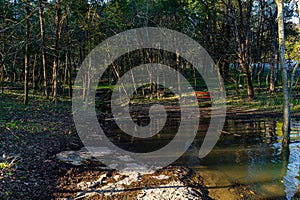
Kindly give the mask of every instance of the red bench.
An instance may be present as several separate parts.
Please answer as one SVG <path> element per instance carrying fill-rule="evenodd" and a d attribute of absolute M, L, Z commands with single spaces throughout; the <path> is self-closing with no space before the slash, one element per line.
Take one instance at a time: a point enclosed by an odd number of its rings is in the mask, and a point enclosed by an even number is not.
<path fill-rule="evenodd" d="M 212 92 L 207 92 L 199 91 L 195 91 L 196 98 L 199 99 L 213 99 L 214 97 L 214 93 Z"/>

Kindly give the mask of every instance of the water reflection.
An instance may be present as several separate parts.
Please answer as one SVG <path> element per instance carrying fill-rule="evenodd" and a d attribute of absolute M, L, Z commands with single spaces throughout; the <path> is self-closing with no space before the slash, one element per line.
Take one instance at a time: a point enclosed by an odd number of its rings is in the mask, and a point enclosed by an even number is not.
<path fill-rule="evenodd" d="M 227 119 L 221 136 L 217 144 L 211 153 L 206 157 L 200 160 L 198 157 L 198 152 L 205 136 L 210 120 L 201 119 L 199 126 L 197 135 L 192 145 L 188 150 L 177 162 L 179 164 L 187 165 L 195 169 L 196 175 L 198 172 L 200 176 L 213 182 L 209 187 L 215 191 L 220 190 L 219 196 L 216 196 L 216 199 L 224 197 L 231 197 L 232 193 L 229 188 L 236 184 L 245 185 L 253 191 L 253 199 L 291 199 L 300 197 L 300 192 L 299 188 L 300 182 L 299 170 L 300 166 L 300 120 L 292 119 L 292 125 L 290 151 L 289 156 L 284 159 L 282 155 L 281 141 L 282 133 L 281 129 L 282 125 L 281 119 L 252 119 L 247 120 Z M 154 149 L 158 149 L 170 142 L 178 130 L 178 123 L 180 123 L 180 118 L 175 111 L 169 115 L 174 116 L 167 121 L 167 126 L 158 134 L 150 138 L 142 139 L 131 137 L 112 128 L 106 129 L 112 131 L 107 134 L 118 145 L 130 151 L 141 152 L 147 152 Z M 106 124 L 110 127 L 115 126 L 113 122 L 109 120 L 101 123 Z M 139 118 L 139 123 L 143 123 L 143 119 Z M 228 196 L 223 193 L 228 191 Z M 148 119 L 146 119 L 145 125 Z"/>
<path fill-rule="evenodd" d="M 281 129 L 282 124 L 280 120 L 270 119 L 260 119 L 258 120 L 227 120 L 224 128 L 224 132 L 221 137 L 218 144 L 210 154 L 205 158 L 199 161 L 199 165 L 206 166 L 207 172 L 213 170 L 218 174 L 229 180 L 233 184 L 241 184 L 249 186 L 256 194 L 256 198 L 271 199 L 285 198 L 290 199 L 295 196 L 299 196 L 299 187 L 300 183 L 299 179 L 300 157 L 300 122 L 295 120 L 292 123 L 290 154 L 286 161 L 282 157 L 281 138 L 282 134 Z M 205 169 L 201 168 L 198 173 L 203 176 Z M 196 165 L 192 165 L 196 170 L 200 167 Z M 202 140 L 198 138 L 199 142 Z"/>
<path fill-rule="evenodd" d="M 289 158 L 288 160 L 286 173 L 284 177 L 284 181 L 286 197 L 287 199 L 291 199 L 295 196 L 299 189 L 300 182 L 299 178 L 300 160 L 300 145 L 299 141 L 300 131 L 299 126 L 300 128 L 300 123 L 296 121 L 293 121 L 292 124 L 292 132 L 291 130 L 292 136 L 291 134 L 292 142 L 290 145 L 289 150 L 290 151 Z"/>

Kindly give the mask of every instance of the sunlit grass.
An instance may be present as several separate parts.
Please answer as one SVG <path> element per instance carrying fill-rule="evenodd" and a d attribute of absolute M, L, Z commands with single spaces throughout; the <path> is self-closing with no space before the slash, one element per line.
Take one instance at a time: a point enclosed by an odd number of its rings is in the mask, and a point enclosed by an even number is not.
<path fill-rule="evenodd" d="M 227 94 L 226 103 L 229 107 L 234 107 L 242 109 L 246 111 L 248 110 L 267 111 L 282 112 L 283 105 L 284 101 L 283 96 L 281 89 L 281 86 L 277 87 L 278 92 L 274 93 L 270 93 L 269 91 L 261 88 L 259 92 L 257 88 L 256 87 L 255 94 L 255 98 L 252 100 L 248 100 L 247 97 L 247 92 L 246 88 L 243 88 L 239 89 L 239 96 L 237 96 L 235 91 L 227 88 L 232 88 L 232 84 L 227 84 L 229 85 L 226 85 L 227 90 Z M 293 112 L 299 112 L 300 110 L 300 105 L 299 101 L 300 99 L 296 99 L 294 98 L 295 94 L 300 93 L 299 89 L 295 90 L 293 90 L 292 93 L 290 100 L 291 110 Z"/>
<path fill-rule="evenodd" d="M 29 94 L 29 103 L 26 107 L 23 102 L 23 94 L 16 92 L 5 92 L 5 94 L 0 94 L 1 101 L 0 102 L 0 128 L 13 135 L 18 139 L 20 139 L 24 133 L 35 134 L 40 133 L 46 130 L 50 131 L 56 129 L 56 124 L 52 124 L 48 126 L 48 124 L 44 123 L 39 119 L 44 119 L 45 117 L 51 119 L 56 119 L 56 115 L 59 114 L 67 115 L 71 113 L 71 103 L 70 99 L 62 98 L 56 106 L 53 101 L 47 99 L 41 95 L 37 95 Z"/>
<path fill-rule="evenodd" d="M 10 168 L 12 166 L 7 162 L 0 162 L 0 170 L 5 170 Z"/>

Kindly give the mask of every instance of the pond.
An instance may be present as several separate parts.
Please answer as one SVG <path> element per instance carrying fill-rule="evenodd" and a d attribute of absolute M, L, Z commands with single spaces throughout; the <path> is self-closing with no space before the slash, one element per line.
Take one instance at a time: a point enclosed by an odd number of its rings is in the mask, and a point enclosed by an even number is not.
<path fill-rule="evenodd" d="M 195 169 L 195 172 L 205 178 L 212 187 L 208 187 L 210 193 L 214 193 L 214 197 L 224 199 L 224 195 L 231 196 L 227 194 L 231 187 L 238 184 L 247 186 L 255 199 L 290 199 L 294 197 L 299 197 L 299 191 L 300 179 L 299 175 L 300 163 L 300 121 L 293 119 L 292 122 L 290 153 L 288 157 L 282 155 L 281 140 L 282 133 L 281 129 L 282 125 L 281 119 L 272 119 L 239 120 L 227 119 L 220 139 L 218 143 L 210 154 L 201 160 L 195 158 L 195 152 L 197 144 L 202 141 L 203 133 L 199 132 L 196 138 L 194 145 L 189 150 L 181 159 L 191 167 Z"/>
<path fill-rule="evenodd" d="M 193 168 L 196 176 L 202 176 L 212 198 L 219 199 L 240 199 L 240 195 L 232 190 L 236 185 L 244 185 L 255 199 L 290 199 L 300 197 L 300 189 L 299 191 L 300 179 L 299 173 L 300 165 L 300 119 L 292 119 L 292 125 L 290 151 L 289 156 L 283 156 L 281 146 L 282 130 L 282 119 L 278 118 L 255 118 L 251 119 L 226 119 L 221 136 L 217 144 L 211 152 L 205 157 L 201 159 L 198 158 L 198 152 L 205 136 L 209 123 L 209 119 L 201 119 L 196 137 L 193 143 L 190 147 L 175 163 Z M 114 143 L 123 148 L 135 152 L 146 152 L 155 150 L 161 148 L 174 138 L 180 119 L 175 111 L 167 122 L 167 126 L 158 134 L 150 139 L 138 139 L 133 137 L 129 137 L 116 128 L 112 128 L 116 125 L 110 120 L 103 121 L 99 120 L 102 126 L 108 125 L 110 127 L 106 133 Z M 149 118 L 141 116 L 136 117 L 138 124 L 148 124 Z"/>

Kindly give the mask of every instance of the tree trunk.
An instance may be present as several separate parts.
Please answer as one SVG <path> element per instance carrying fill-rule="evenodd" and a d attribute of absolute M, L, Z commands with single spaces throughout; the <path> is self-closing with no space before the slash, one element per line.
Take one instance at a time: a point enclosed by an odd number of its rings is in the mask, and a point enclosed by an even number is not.
<path fill-rule="evenodd" d="M 254 89 L 253 87 L 251 74 L 249 68 L 246 72 L 246 76 L 247 90 L 248 97 L 250 100 L 254 98 Z"/>
<path fill-rule="evenodd" d="M 33 87 L 32 85 L 33 90 L 33 94 L 34 94 L 37 87 L 36 76 L 36 70 L 37 58 L 37 54 L 35 54 L 34 59 L 32 70 L 32 81 Z"/>
<path fill-rule="evenodd" d="M 1 68 L 1 92 L 3 95 L 4 91 L 4 61 L 3 56 L 2 54 Z"/>
<path fill-rule="evenodd" d="M 1 34 L 1 50 L 0 54 L 1 58 L 1 64 L 0 62 L 1 68 L 1 92 L 3 95 L 4 91 L 4 68 L 5 62 L 6 46 L 5 42 L 6 40 L 6 34 L 4 30 Z M 6 10 L 5 6 L 5 2 L 3 0 L 2 7 L 2 11 L 1 9 L 3 17 L 1 20 L 1 24 L 5 25 L 5 20 L 7 16 L 6 15 L 5 8 Z"/>
<path fill-rule="evenodd" d="M 92 76 L 91 74 L 92 62 L 90 57 L 88 57 L 88 68 L 86 73 L 85 74 L 85 81 L 86 85 L 85 94 L 85 106 L 87 109 L 89 97 L 90 93 L 90 89 Z M 91 34 L 91 6 L 89 6 L 87 16 L 87 23 L 86 38 L 87 42 L 86 51 L 86 55 L 88 55 L 90 53 L 91 49 L 91 39 L 92 41 Z"/>
<path fill-rule="evenodd" d="M 276 43 L 274 40 L 272 43 L 272 53 L 271 58 L 270 75 L 270 84 L 269 91 L 272 93 L 276 92 L 275 91 L 275 87 L 276 73 L 275 69 L 276 61 L 276 56 L 275 58 L 276 52 Z"/>
<path fill-rule="evenodd" d="M 53 70 L 53 78 L 52 76 L 53 82 L 53 100 L 57 105 L 57 70 L 58 66 L 59 48 L 60 30 L 60 0 L 57 0 L 56 4 L 56 8 L 55 25 L 56 26 L 55 33 L 55 45 L 54 49 L 55 53 L 54 52 Z"/>
<path fill-rule="evenodd" d="M 44 92 L 47 100 L 49 97 L 49 96 L 47 88 L 47 71 L 46 66 L 45 49 L 45 44 L 44 27 L 44 16 L 43 12 L 42 0 L 40 0 L 38 1 L 39 11 L 39 17 L 40 27 L 41 45 L 41 57 L 42 61 L 43 75 L 43 80 Z"/>
<path fill-rule="evenodd" d="M 71 60 L 70 62 L 71 56 L 68 60 L 68 78 L 69 90 L 69 94 L 68 92 L 69 97 L 72 97 L 72 65 Z M 67 55 L 66 57 L 68 58 Z"/>
<path fill-rule="evenodd" d="M 244 19 L 243 12 L 243 4 L 241 0 L 238 0 L 239 8 L 240 20 L 240 26 L 238 26 L 238 20 L 236 16 L 236 12 L 232 2 L 232 0 L 229 0 L 229 8 L 231 12 L 232 17 L 234 26 L 235 38 L 237 46 L 237 50 L 238 60 L 243 70 L 246 75 L 247 88 L 248 96 L 249 100 L 254 98 L 254 91 L 251 76 L 251 72 L 249 66 L 249 58 L 250 50 L 249 52 L 250 46 L 249 41 L 250 27 L 250 23 L 252 7 L 253 1 L 251 0 L 248 2 L 247 7 L 247 15 L 246 20 Z"/>
<path fill-rule="evenodd" d="M 25 21 L 26 25 L 26 41 L 25 48 L 24 65 L 24 104 L 27 105 L 28 105 L 28 80 L 29 56 L 29 44 L 30 30 L 29 17 L 30 13 L 29 8 L 29 0 L 27 0 L 25 9 L 26 11 L 26 17 Z"/>
<path fill-rule="evenodd" d="M 13 82 L 15 83 L 17 79 L 16 67 L 17 59 L 17 52 L 16 52 L 14 57 L 13 66 L 12 64 L 13 78 Z"/>
<path fill-rule="evenodd" d="M 219 61 L 217 64 L 217 69 L 219 84 L 219 88 L 220 90 L 218 91 L 222 92 L 225 92 L 224 81 L 222 75 L 222 69 L 221 64 Z"/>
<path fill-rule="evenodd" d="M 297 1 L 299 2 L 296 2 L 297 9 L 298 13 L 299 21 L 300 19 L 300 0 Z M 295 0 L 295 1 L 296 1 L 297 0 Z"/>
<path fill-rule="evenodd" d="M 294 82 L 295 75 L 298 67 L 299 65 L 299 61 L 297 61 L 293 69 L 290 81 L 289 90 L 290 97 L 292 95 L 292 91 Z"/>
<path fill-rule="evenodd" d="M 270 85 L 269 90 L 272 94 L 273 93 L 275 92 L 276 82 L 276 65 L 277 61 L 276 57 L 277 53 L 276 45 L 277 37 L 275 33 L 276 32 L 275 30 L 276 28 L 274 23 L 269 23 L 271 24 L 270 35 L 272 35 L 272 39 L 271 50 L 272 48 L 271 56 L 271 60 L 270 77 Z"/>
<path fill-rule="evenodd" d="M 285 42 L 284 21 L 283 0 L 276 0 L 276 2 L 278 10 L 277 21 L 278 19 L 278 27 L 279 47 L 279 52 L 280 64 L 282 76 L 283 96 L 284 96 L 283 111 L 283 124 L 282 129 L 283 133 L 282 144 L 285 147 L 289 145 L 290 139 L 290 111 L 289 96 L 288 79 L 287 70 L 285 66 Z"/>
<path fill-rule="evenodd" d="M 64 5 L 65 17 L 66 15 L 65 20 L 66 21 L 65 26 L 66 34 L 65 32 L 66 38 L 66 44 L 68 48 L 66 50 L 65 60 L 66 70 L 66 75 L 69 88 L 68 93 L 69 97 L 72 97 L 72 69 L 71 54 L 69 50 L 70 41 L 69 38 L 69 21 L 68 17 L 69 13 L 69 6 L 66 4 Z"/>
<path fill-rule="evenodd" d="M 180 74 L 181 76 L 180 71 L 180 56 L 178 51 L 176 49 L 176 62 L 177 72 L 178 70 L 177 74 L 177 78 L 178 90 L 180 98 L 182 97 L 181 90 L 181 79 Z"/>

